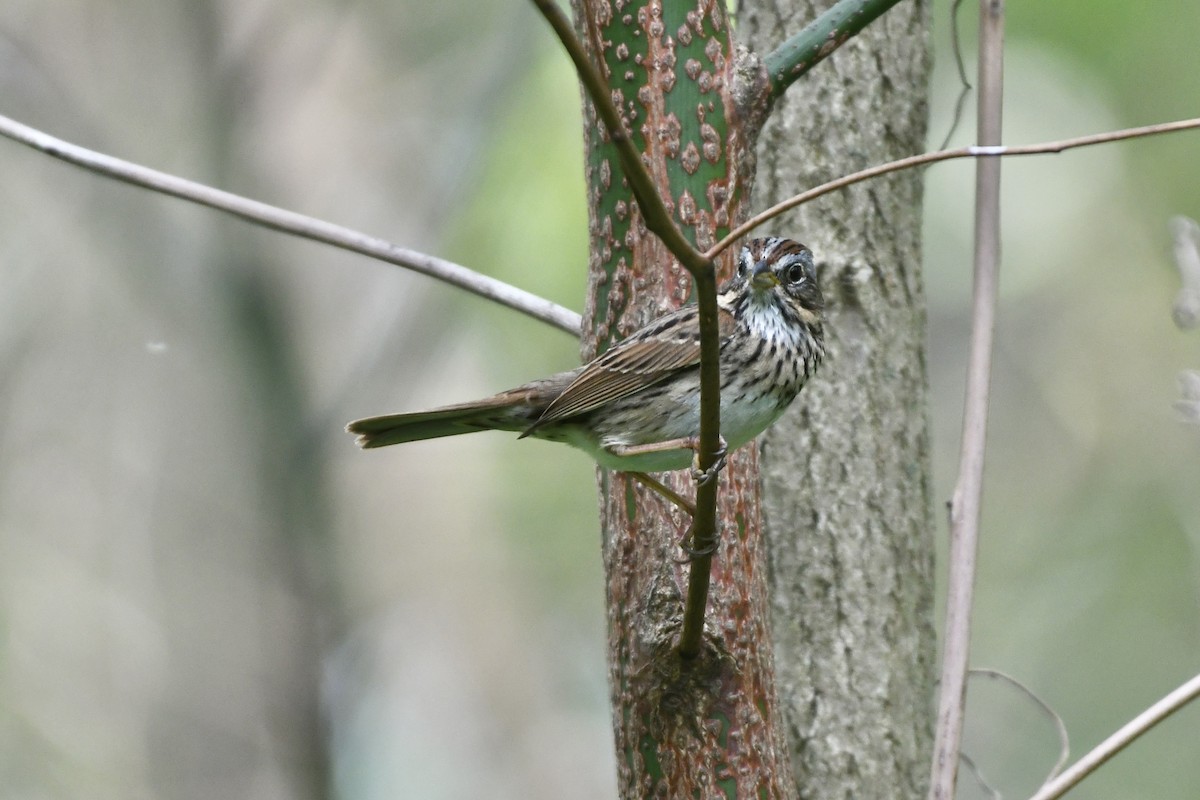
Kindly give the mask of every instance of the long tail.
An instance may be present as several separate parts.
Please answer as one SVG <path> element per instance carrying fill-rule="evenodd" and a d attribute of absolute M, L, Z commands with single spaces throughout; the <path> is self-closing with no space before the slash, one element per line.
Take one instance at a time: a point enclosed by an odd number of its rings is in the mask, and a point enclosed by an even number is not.
<path fill-rule="evenodd" d="M 363 448 L 374 448 L 420 440 L 431 439 L 492 429 L 516 431 L 523 430 L 530 424 L 510 402 L 500 402 L 498 397 L 487 400 L 419 412 L 384 415 L 357 420 L 347 424 L 347 431 L 357 436 L 356 443 Z"/>
<path fill-rule="evenodd" d="M 581 368 L 543 378 L 478 401 L 457 404 L 420 412 L 395 414 L 366 418 L 349 423 L 346 430 L 357 436 L 357 444 L 364 449 L 488 430 L 526 431 L 536 422 L 546 408 L 574 379 Z"/>

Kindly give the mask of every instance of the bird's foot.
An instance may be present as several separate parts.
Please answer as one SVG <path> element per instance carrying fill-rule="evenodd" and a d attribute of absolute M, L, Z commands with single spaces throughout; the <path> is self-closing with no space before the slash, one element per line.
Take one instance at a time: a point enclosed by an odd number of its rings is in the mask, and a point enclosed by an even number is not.
<path fill-rule="evenodd" d="M 724 437 L 718 437 L 718 448 L 715 461 L 706 469 L 701 469 L 698 436 L 692 447 L 695 453 L 691 470 L 691 474 L 698 487 L 704 486 L 716 478 L 720 471 L 724 469 L 727 464 L 727 454 L 728 446 Z"/>

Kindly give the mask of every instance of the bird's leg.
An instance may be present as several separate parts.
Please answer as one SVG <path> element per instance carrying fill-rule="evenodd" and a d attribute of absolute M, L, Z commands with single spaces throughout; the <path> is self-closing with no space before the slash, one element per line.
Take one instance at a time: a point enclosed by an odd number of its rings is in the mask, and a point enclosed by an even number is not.
<path fill-rule="evenodd" d="M 629 472 L 628 475 L 649 489 L 681 509 L 691 517 L 695 516 L 695 508 L 694 504 L 661 482 L 646 473 L 638 472 Z"/>
<path fill-rule="evenodd" d="M 680 449 L 691 449 L 695 453 L 691 470 L 692 477 L 700 487 L 714 479 L 726 465 L 728 445 L 724 437 L 718 437 L 718 447 L 714 463 L 705 471 L 699 467 L 699 437 L 694 436 L 660 442 L 637 445 L 619 445 L 611 447 L 610 451 L 619 456 L 638 455 Z M 695 520 L 695 505 L 674 491 L 646 473 L 630 472 L 630 476 L 684 511 Z M 692 529 L 678 545 L 686 554 L 686 561 L 692 561 L 712 554 L 716 548 L 715 542 L 703 548 L 695 548 L 688 544 L 692 537 Z"/>
<path fill-rule="evenodd" d="M 692 477 L 700 485 L 704 485 L 716 477 L 726 464 L 727 443 L 724 437 L 718 436 L 718 448 L 716 461 L 706 470 L 701 470 L 699 466 L 699 449 L 700 445 L 698 436 L 690 436 L 658 442 L 634 445 L 613 445 L 607 448 L 612 454 L 620 457 L 633 456 L 684 449 L 691 450 L 695 453 L 691 470 Z"/>

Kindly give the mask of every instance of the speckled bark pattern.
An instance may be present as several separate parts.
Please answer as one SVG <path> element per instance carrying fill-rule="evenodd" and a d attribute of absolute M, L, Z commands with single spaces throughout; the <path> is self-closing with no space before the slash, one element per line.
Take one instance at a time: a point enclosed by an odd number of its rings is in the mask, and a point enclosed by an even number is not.
<path fill-rule="evenodd" d="M 625 798 L 795 797 L 771 664 L 766 563 L 757 486 L 757 453 L 752 445 L 732 454 L 720 482 L 721 541 L 713 572 L 705 654 L 686 665 L 675 654 L 688 568 L 679 547 L 688 524 L 678 511 L 621 474 L 600 473 L 603 545 L 608 592 L 610 677 L 621 796 Z M 745 215 L 754 153 L 730 100 L 734 58 L 723 3 L 715 0 L 630 2 L 622 0 L 575 0 L 574 9 L 580 34 L 609 77 L 613 97 L 625 115 L 629 131 L 677 221 L 698 244 L 708 246 Z M 665 269 L 670 260 L 661 244 L 645 230 L 608 137 L 585 98 L 585 139 L 591 234 L 590 282 L 584 329 L 595 334 L 584 345 L 585 358 L 691 297 L 690 279 L 682 269 Z M 664 477 L 677 490 L 690 497 L 694 486 L 685 472 Z M 735 253 L 729 252 L 721 270 L 727 276 Z"/>
<path fill-rule="evenodd" d="M 733 68 L 728 24 L 721 4 L 713 0 L 635 2 L 623 0 L 575 0 L 576 19 L 589 50 L 596 55 L 612 87 L 612 99 L 625 116 L 627 133 L 636 143 L 675 220 L 696 245 L 706 248 L 727 231 L 734 217 L 744 210 L 753 158 L 752 142 L 748 142 L 736 120 L 729 94 L 730 75 Z M 689 301 L 692 281 L 684 270 L 665 268 L 672 260 L 665 248 L 647 231 L 626 184 L 608 134 L 585 97 L 584 128 L 590 216 L 591 256 L 587 322 L 592 323 L 594 348 L 602 350 L 664 312 Z M 591 358 L 595 351 L 585 346 L 584 358 Z M 726 275 L 733 253 L 724 262 Z"/>
<path fill-rule="evenodd" d="M 922 189 L 920 174 L 906 171 L 827 196 L 780 221 L 771 230 L 806 242 L 816 254 L 828 303 L 827 361 L 796 404 L 761 440 L 766 527 L 770 555 L 777 676 L 785 708 L 795 776 L 802 798 L 923 798 L 930 750 L 935 644 L 932 626 L 933 548 L 920 242 Z M 845 173 L 924 150 L 927 118 L 927 3 L 901 3 L 787 91 L 760 137 L 756 210 Z M 765 51 L 786 32 L 797 31 L 833 1 L 744 0 L 740 31 L 752 48 Z"/>

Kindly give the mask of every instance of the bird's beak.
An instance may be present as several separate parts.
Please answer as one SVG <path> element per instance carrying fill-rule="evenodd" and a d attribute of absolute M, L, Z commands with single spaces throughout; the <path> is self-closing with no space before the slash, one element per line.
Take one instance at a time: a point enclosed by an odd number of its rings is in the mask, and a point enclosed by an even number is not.
<path fill-rule="evenodd" d="M 779 284 L 779 278 L 771 268 L 771 265 L 765 261 L 759 261 L 755 266 L 750 278 L 750 282 L 755 289 L 761 291 L 766 291 L 771 289 Z"/>

